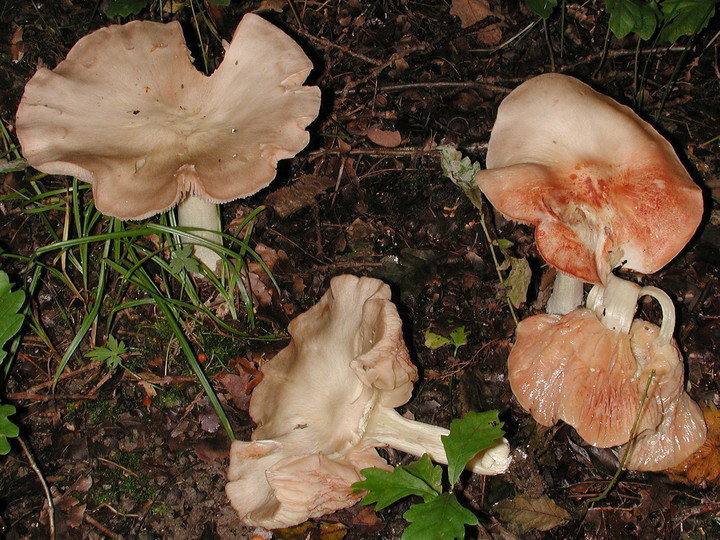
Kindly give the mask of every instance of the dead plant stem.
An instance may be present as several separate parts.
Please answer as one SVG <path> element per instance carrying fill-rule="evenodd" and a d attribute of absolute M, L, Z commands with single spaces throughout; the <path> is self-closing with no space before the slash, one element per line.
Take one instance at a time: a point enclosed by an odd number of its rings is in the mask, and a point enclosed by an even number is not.
<path fill-rule="evenodd" d="M 36 474 L 42 486 L 48 505 L 48 523 L 50 540 L 55 540 L 55 509 L 51 493 L 48 485 L 43 474 L 34 458 L 31 450 L 22 436 L 18 436 L 17 440 L 21 446 L 30 466 Z"/>

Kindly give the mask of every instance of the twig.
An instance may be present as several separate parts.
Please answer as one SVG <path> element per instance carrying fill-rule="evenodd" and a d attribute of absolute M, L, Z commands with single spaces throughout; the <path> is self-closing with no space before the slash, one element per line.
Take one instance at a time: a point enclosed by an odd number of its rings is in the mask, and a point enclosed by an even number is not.
<path fill-rule="evenodd" d="M 118 540 L 122 540 L 123 537 L 120 535 L 115 533 L 100 523 L 91 516 L 85 512 L 84 518 L 89 524 L 96 528 L 106 536 L 113 539 Z"/>
<path fill-rule="evenodd" d="M 17 400 L 43 401 L 60 400 L 94 400 L 98 398 L 98 394 L 41 394 L 26 392 L 19 393 L 7 394 L 8 399 Z"/>
<path fill-rule="evenodd" d="M 55 540 L 55 508 L 50 490 L 42 472 L 36 462 L 29 447 L 22 436 L 18 436 L 16 439 L 21 446 L 29 464 L 36 474 L 43 488 L 48 504 L 48 522 L 50 540 Z"/>
<path fill-rule="evenodd" d="M 139 475 L 133 471 L 130 470 L 125 467 L 105 458 L 99 457 L 97 457 L 98 460 L 105 463 L 118 468 L 131 475 L 139 479 Z"/>

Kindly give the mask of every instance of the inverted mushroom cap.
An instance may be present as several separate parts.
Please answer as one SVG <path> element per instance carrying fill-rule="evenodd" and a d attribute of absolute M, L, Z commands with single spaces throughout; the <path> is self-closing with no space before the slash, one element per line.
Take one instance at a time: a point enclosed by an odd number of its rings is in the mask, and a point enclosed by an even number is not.
<path fill-rule="evenodd" d="M 605 327 L 591 309 L 578 309 L 564 316 L 543 314 L 524 319 L 518 326 L 516 343 L 508 359 L 509 380 L 514 394 L 522 406 L 542 425 L 551 426 L 561 419 L 573 426 L 581 437 L 592 446 L 610 447 L 628 444 L 650 373 L 655 372 L 636 431 L 626 466 L 636 470 L 661 470 L 681 462 L 701 445 L 707 433 L 701 410 L 684 390 L 682 361 L 674 343 L 659 343 L 659 327 L 645 321 L 634 320 L 629 334 L 613 331 Z"/>
<path fill-rule="evenodd" d="M 291 343 L 261 368 L 264 377 L 254 390 L 250 404 L 250 414 L 258 426 L 251 436 L 254 442 L 233 441 L 231 450 L 226 492 L 243 523 L 273 528 L 292 525 L 355 504 L 363 494 L 353 492 L 351 484 L 361 479 L 360 470 L 371 467 L 390 468 L 374 448 L 388 446 L 420 456 L 426 452 L 433 460 L 448 463 L 441 439 L 449 430 L 403 418 L 394 408 L 406 403 L 410 398 L 417 375 L 402 337 L 401 320 L 390 298 L 390 288 L 380 280 L 344 275 L 332 278 L 330 288 L 317 304 L 290 322 Z M 508 442 L 501 438 L 495 445 L 474 457 L 468 466 L 471 470 L 485 474 L 498 474 L 506 470 L 510 462 Z"/>
<path fill-rule="evenodd" d="M 285 33 L 255 14 L 244 15 L 218 69 L 208 78 L 193 67 L 179 23 L 136 22 L 104 28 L 81 38 L 55 70 L 40 69 L 28 83 L 17 113 L 16 128 L 24 155 L 33 167 L 50 174 L 72 175 L 92 184 L 96 207 L 105 214 L 123 219 L 139 219 L 167 210 L 189 193 L 216 203 L 247 196 L 268 185 L 275 176 L 277 160 L 292 157 L 307 144 L 309 136 L 305 128 L 318 114 L 321 93 L 316 86 L 301 86 L 313 66 L 301 48 Z"/>
<path fill-rule="evenodd" d="M 543 258 L 561 271 L 587 282 L 602 283 L 613 268 L 619 266 L 645 273 L 653 273 L 670 261 L 689 241 L 700 222 L 703 203 L 700 189 L 695 185 L 669 143 L 631 110 L 574 78 L 558 74 L 545 74 L 526 81 L 508 95 L 500 105 L 488 146 L 487 169 L 477 173 L 476 182 L 495 208 L 509 218 L 536 225 L 536 243 Z"/>
<path fill-rule="evenodd" d="M 402 322 L 393 303 L 389 286 L 377 279 L 343 275 L 332 279 L 328 290 L 318 303 L 289 323 L 288 331 L 292 338 L 291 343 L 262 367 L 263 379 L 253 392 L 249 413 L 258 426 L 253 435 L 253 440 L 274 439 L 280 436 L 306 439 L 325 453 L 342 450 L 355 445 L 361 436 L 361 426 L 371 400 L 389 408 L 401 406 L 410 399 L 418 372 L 411 362 L 402 335 Z"/>
<path fill-rule="evenodd" d="M 344 275 L 332 278 L 330 288 L 318 303 L 289 323 L 291 343 L 262 367 L 263 378 L 253 392 L 249 412 L 258 426 L 252 435 L 253 442 L 234 441 L 231 449 L 226 492 L 242 523 L 273 528 L 293 525 L 355 504 L 362 496 L 351 489 L 351 484 L 362 479 L 358 471 L 368 467 L 389 468 L 370 442 L 362 443 L 367 416 L 380 401 L 387 407 L 401 406 L 410 398 L 418 370 L 411 364 L 402 336 L 401 320 L 390 298 L 390 288 L 380 280 Z"/>

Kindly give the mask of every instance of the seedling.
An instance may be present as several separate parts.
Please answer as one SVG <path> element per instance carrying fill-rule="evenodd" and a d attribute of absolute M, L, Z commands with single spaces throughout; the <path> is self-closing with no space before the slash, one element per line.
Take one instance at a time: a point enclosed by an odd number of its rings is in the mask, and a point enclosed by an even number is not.
<path fill-rule="evenodd" d="M 481 413 L 471 412 L 463 419 L 456 419 L 451 422 L 449 435 L 441 437 L 448 458 L 446 490 L 443 485 L 443 467 L 433 464 L 427 454 L 408 465 L 397 467 L 391 472 L 376 468 L 365 469 L 360 472 L 366 479 L 351 485 L 357 491 L 364 490 L 368 492 L 360 502 L 365 505 L 376 503 L 375 510 L 380 510 L 400 500 L 413 495 L 421 497 L 423 502 L 412 505 L 402 516 L 411 523 L 403 532 L 402 540 L 425 540 L 429 538 L 441 540 L 462 539 L 465 535 L 465 525 L 475 525 L 479 523 L 476 515 L 461 505 L 452 491 L 466 465 L 479 453 L 495 445 L 504 434 L 497 410 Z"/>
<path fill-rule="evenodd" d="M 84 355 L 87 357 L 97 361 L 106 363 L 109 367 L 114 369 L 120 366 L 127 370 L 127 369 L 122 362 L 122 355 L 126 354 L 128 350 L 124 342 L 117 340 L 114 336 L 110 335 L 107 340 L 106 347 L 98 347 Z"/>
<path fill-rule="evenodd" d="M 432 350 L 437 349 L 446 345 L 450 345 L 454 346 L 453 355 L 456 358 L 459 347 L 467 344 L 467 338 L 469 334 L 465 330 L 464 326 L 458 327 L 446 337 L 440 335 L 432 332 L 429 329 L 425 334 L 425 346 Z"/>

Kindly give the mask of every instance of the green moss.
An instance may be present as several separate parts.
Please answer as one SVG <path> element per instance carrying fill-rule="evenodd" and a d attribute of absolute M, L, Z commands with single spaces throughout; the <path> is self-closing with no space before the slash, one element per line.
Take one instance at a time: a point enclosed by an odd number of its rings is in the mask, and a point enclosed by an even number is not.
<path fill-rule="evenodd" d="M 169 386 L 164 387 L 157 388 L 157 395 L 154 397 L 153 402 L 158 408 L 171 408 L 181 404 L 187 403 L 189 399 L 186 393 L 180 388 Z"/>
<path fill-rule="evenodd" d="M 97 469 L 93 486 L 90 493 L 91 498 L 98 504 L 116 504 L 123 499 L 128 499 L 138 503 L 143 503 L 151 501 L 156 497 L 159 490 L 157 486 L 151 485 L 150 478 L 141 472 L 142 459 L 140 454 L 118 450 L 107 459 L 113 463 L 105 463 Z"/>

